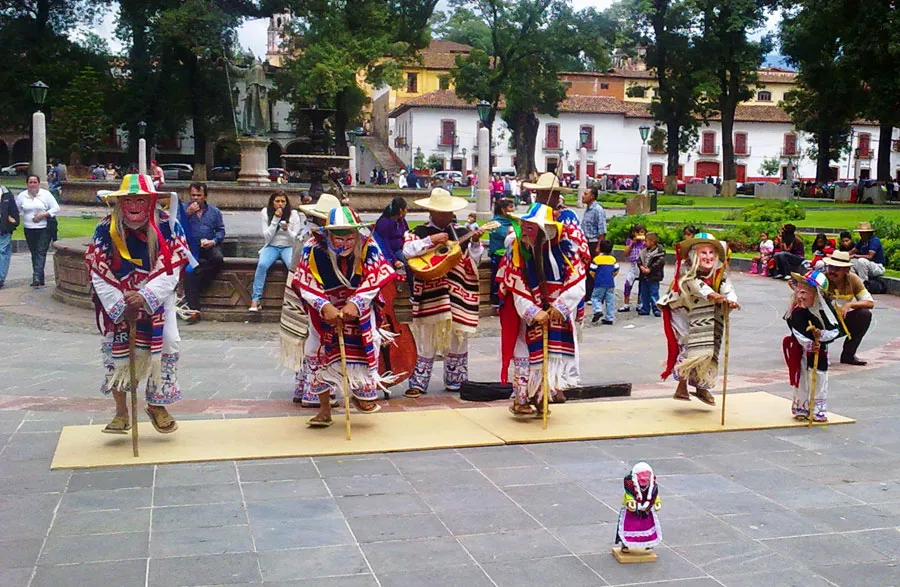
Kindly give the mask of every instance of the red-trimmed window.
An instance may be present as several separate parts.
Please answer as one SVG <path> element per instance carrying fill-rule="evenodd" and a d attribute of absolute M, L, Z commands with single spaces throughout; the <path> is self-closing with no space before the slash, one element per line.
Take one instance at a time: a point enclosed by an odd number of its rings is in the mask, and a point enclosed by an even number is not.
<path fill-rule="evenodd" d="M 744 155 L 748 154 L 748 134 L 745 132 L 738 132 L 734 134 L 734 150 L 735 154 Z"/>
<path fill-rule="evenodd" d="M 705 131 L 702 133 L 701 154 L 708 155 L 712 155 L 716 154 L 716 133 L 713 131 Z"/>
<path fill-rule="evenodd" d="M 559 124 L 547 124 L 545 134 L 546 149 L 558 149 L 560 146 L 560 141 Z"/>
<path fill-rule="evenodd" d="M 864 158 L 869 158 L 871 155 L 871 134 L 867 133 L 860 133 L 858 139 L 859 157 Z"/>
<path fill-rule="evenodd" d="M 440 146 L 453 146 L 456 139 L 456 120 L 441 120 L 441 127 Z"/>
<path fill-rule="evenodd" d="M 797 135 L 794 133 L 785 133 L 784 136 L 784 140 L 783 145 L 784 155 L 797 155 Z"/>

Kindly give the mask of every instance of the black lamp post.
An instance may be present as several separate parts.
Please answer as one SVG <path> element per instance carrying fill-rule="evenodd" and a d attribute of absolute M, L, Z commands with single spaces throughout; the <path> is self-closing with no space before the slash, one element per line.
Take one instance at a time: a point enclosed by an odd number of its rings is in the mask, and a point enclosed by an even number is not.
<path fill-rule="evenodd" d="M 140 138 L 144 138 L 146 133 L 147 123 L 143 121 L 139 121 L 137 124 L 138 131 L 139 135 Z"/>
<path fill-rule="evenodd" d="M 41 81 L 38 81 L 30 85 L 33 100 L 37 106 L 39 111 L 40 111 L 45 102 L 49 86 Z"/>
<path fill-rule="evenodd" d="M 580 145 L 582 148 L 586 148 L 590 145 L 587 144 L 590 137 L 590 131 L 586 128 L 582 128 L 579 133 L 580 139 Z"/>
<path fill-rule="evenodd" d="M 639 128 L 640 135 L 642 140 L 645 144 L 649 135 L 650 127 L 647 125 L 641 125 Z"/>
<path fill-rule="evenodd" d="M 481 99 L 476 105 L 476 109 L 480 120 L 483 125 L 487 126 L 489 121 L 491 106 L 487 101 Z"/>

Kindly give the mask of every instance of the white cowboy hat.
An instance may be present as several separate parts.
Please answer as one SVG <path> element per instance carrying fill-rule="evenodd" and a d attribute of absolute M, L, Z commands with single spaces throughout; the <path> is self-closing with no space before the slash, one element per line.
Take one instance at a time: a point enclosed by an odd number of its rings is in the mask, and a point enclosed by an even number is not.
<path fill-rule="evenodd" d="M 442 212 L 455 212 L 464 209 L 469 203 L 463 198 L 453 196 L 450 192 L 442 188 L 433 188 L 428 198 L 415 200 L 416 204 L 425 208 L 431 211 Z"/>
<path fill-rule="evenodd" d="M 564 187 L 560 184 L 559 178 L 552 172 L 547 172 L 540 175 L 535 183 L 525 182 L 521 185 L 525 188 L 535 190 L 554 190 L 562 192 L 563 191 L 574 191 L 570 188 Z"/>
<path fill-rule="evenodd" d="M 326 193 L 322 193 L 315 204 L 307 204 L 298 206 L 299 209 L 305 213 L 323 220 L 327 219 L 330 211 L 341 206 L 341 202 L 336 196 Z"/>
<path fill-rule="evenodd" d="M 726 250 L 727 245 L 722 241 L 716 239 L 712 233 L 700 232 L 691 237 L 680 242 L 679 246 L 685 255 L 694 247 L 701 244 L 708 244 L 713 246 L 716 250 L 717 255 L 723 263 L 726 259 Z"/>
<path fill-rule="evenodd" d="M 837 267 L 852 267 L 852 264 L 850 260 L 850 254 L 845 251 L 835 251 L 823 260 L 826 265 Z"/>

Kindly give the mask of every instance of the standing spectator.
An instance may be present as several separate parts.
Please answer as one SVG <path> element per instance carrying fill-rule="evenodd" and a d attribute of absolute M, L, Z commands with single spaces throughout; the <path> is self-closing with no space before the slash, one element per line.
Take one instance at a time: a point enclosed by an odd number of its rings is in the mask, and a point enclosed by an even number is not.
<path fill-rule="evenodd" d="M 413 189 L 418 189 L 418 176 L 413 168 L 409 173 L 407 180 L 408 188 Z"/>
<path fill-rule="evenodd" d="M 592 308 L 593 312 L 592 323 L 597 323 L 602 318 L 602 324 L 613 325 L 615 316 L 615 278 L 619 271 L 619 266 L 612 254 L 613 246 L 611 241 L 603 239 L 597 244 L 598 254 L 592 259 L 588 274 L 589 278 L 593 279 L 592 288 Z M 601 314 L 601 304 L 603 308 L 603 314 Z"/>
<path fill-rule="evenodd" d="M 395 197 L 385 209 L 375 224 L 373 234 L 388 261 L 398 272 L 404 270 L 406 274 L 406 281 L 412 293 L 412 275 L 402 254 L 405 233 L 409 231 L 409 226 L 405 219 L 408 209 L 407 201 L 401 197 Z"/>
<path fill-rule="evenodd" d="M 606 230 L 606 217 L 605 212 L 596 200 L 597 194 L 596 188 L 584 191 L 583 202 L 586 206 L 581 226 L 588 244 L 590 257 L 593 258 L 599 254 L 598 248 L 598 243 L 605 238 Z M 594 285 L 594 281 L 589 274 L 586 277 L 586 291 L 585 298 L 588 303 L 592 303 L 591 298 Z"/>
<path fill-rule="evenodd" d="M 502 180 L 498 174 L 495 174 L 491 182 L 491 202 L 494 203 L 503 197 L 504 185 Z"/>
<path fill-rule="evenodd" d="M 105 169 L 104 174 L 104 179 L 107 181 L 115 181 L 118 177 L 118 173 L 112 163 L 108 163 Z"/>
<path fill-rule="evenodd" d="M 494 208 L 494 216 L 491 220 L 497 222 L 501 225 L 489 233 L 488 251 L 491 263 L 490 296 L 492 307 L 499 308 L 498 285 L 495 280 L 497 271 L 500 263 L 506 252 L 506 238 L 510 231 L 511 225 L 510 215 L 514 212 L 514 205 L 508 200 L 502 199 L 497 202 Z"/>
<path fill-rule="evenodd" d="M 303 221 L 297 211 L 292 209 L 286 193 L 279 190 L 270 195 L 267 206 L 261 210 L 262 229 L 264 240 L 264 246 L 258 251 L 259 257 L 252 288 L 251 304 L 248 311 L 253 312 L 259 311 L 259 303 L 264 289 L 267 274 L 272 265 L 281 257 L 287 271 L 291 266 L 293 244 L 303 228 Z"/>
<path fill-rule="evenodd" d="M 476 197 L 477 186 L 478 180 L 478 176 L 474 174 L 470 176 L 470 198 L 474 200 Z"/>
<path fill-rule="evenodd" d="M 197 251 L 198 266 L 191 271 L 185 272 L 184 287 L 186 302 L 191 311 L 186 320 L 190 325 L 200 321 L 200 294 L 216 276 L 224 262 L 224 258 L 220 248 L 225 236 L 224 221 L 220 210 L 207 202 L 207 186 L 203 183 L 191 183 L 190 188 L 191 203 L 187 208 L 188 221 L 191 228 L 191 235 L 194 242 L 190 243 L 191 249 Z"/>
<path fill-rule="evenodd" d="M 27 242 L 31 255 L 33 271 L 33 279 L 30 287 L 43 287 L 45 283 L 45 272 L 46 256 L 49 249 L 50 242 L 55 239 L 55 235 L 51 234 L 51 225 L 60 210 L 58 203 L 50 192 L 40 188 L 40 179 L 35 175 L 28 175 L 27 180 L 27 189 L 19 193 L 16 198 L 16 203 L 21 216 Z"/>
<path fill-rule="evenodd" d="M 159 165 L 155 159 L 150 161 L 150 174 L 155 188 L 158 189 L 165 184 L 165 180 L 164 173 L 163 169 Z"/>
<path fill-rule="evenodd" d="M 777 279 L 790 279 L 790 273 L 798 271 L 801 267 L 804 260 L 804 245 L 802 241 L 796 234 L 796 227 L 792 224 L 788 223 L 783 225 L 777 238 L 775 243 L 777 252 L 774 256 L 775 266 L 775 271 L 773 277 Z"/>
<path fill-rule="evenodd" d="M 861 222 L 856 229 L 861 239 L 855 243 L 855 249 L 851 255 L 853 270 L 865 283 L 871 278 L 878 277 L 884 274 L 885 257 L 882 245 L 879 239 L 874 236 L 874 230 L 869 222 Z"/>
<path fill-rule="evenodd" d="M 637 314 L 642 315 L 648 315 L 652 312 L 654 316 L 660 317 L 661 312 L 657 304 L 659 297 L 659 284 L 664 279 L 665 249 L 658 243 L 658 234 L 649 231 L 646 235 L 646 246 L 639 254 L 639 267 L 641 284 L 639 290 L 640 305 Z"/>
<path fill-rule="evenodd" d="M 51 168 L 48 174 L 48 188 L 50 192 L 55 198 L 59 198 L 62 178 L 62 173 L 60 169 L 58 160 L 54 160 Z"/>
<path fill-rule="evenodd" d="M 11 249 L 12 235 L 19 223 L 19 214 L 15 199 L 11 192 L 4 186 L 0 185 L 0 288 L 3 287 L 8 271 L 11 257 Z"/>
<path fill-rule="evenodd" d="M 401 170 L 398 176 L 397 180 L 399 189 L 404 189 L 408 186 L 407 181 L 406 174 L 405 170 Z"/>
<path fill-rule="evenodd" d="M 520 202 L 521 190 L 521 182 L 518 176 L 515 176 L 510 182 L 512 200 L 515 206 L 518 206 Z"/>
<path fill-rule="evenodd" d="M 625 280 L 623 292 L 624 304 L 619 308 L 618 312 L 626 312 L 630 311 L 630 296 L 633 288 L 636 283 L 640 286 L 638 282 L 640 275 L 639 267 L 640 251 L 645 248 L 646 244 L 645 240 L 646 228 L 641 224 L 634 224 L 630 231 L 630 237 L 626 241 L 624 250 L 624 254 L 628 256 L 630 265 Z"/>

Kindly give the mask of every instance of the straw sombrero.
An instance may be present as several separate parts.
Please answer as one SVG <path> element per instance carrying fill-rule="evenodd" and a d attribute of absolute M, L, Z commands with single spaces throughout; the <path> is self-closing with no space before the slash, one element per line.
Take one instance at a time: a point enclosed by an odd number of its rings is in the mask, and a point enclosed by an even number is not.
<path fill-rule="evenodd" d="M 726 249 L 727 245 L 722 241 L 716 239 L 713 234 L 705 232 L 701 232 L 696 234 L 692 237 L 684 240 L 679 243 L 679 248 L 686 256 L 692 248 L 700 244 L 708 244 L 714 247 L 720 260 L 724 262 L 726 259 Z"/>
<path fill-rule="evenodd" d="M 860 222 L 858 226 L 855 229 L 856 232 L 861 233 L 873 233 L 874 229 L 869 222 Z"/>
<path fill-rule="evenodd" d="M 571 188 L 568 188 L 561 185 L 558 177 L 553 172 L 547 172 L 542 174 L 538 177 L 537 182 L 525 182 L 521 185 L 525 188 L 533 190 L 553 190 L 563 192 L 563 191 L 568 192 L 575 191 Z"/>
<path fill-rule="evenodd" d="M 828 290 L 829 286 L 829 281 L 824 273 L 816 270 L 812 270 L 803 275 L 795 272 L 791 272 L 792 279 L 798 283 L 803 282 L 814 288 L 816 288 L 824 292 Z"/>
<path fill-rule="evenodd" d="M 315 204 L 306 204 L 298 206 L 300 210 L 307 214 L 323 220 L 327 218 L 329 214 L 333 209 L 341 206 L 340 200 L 335 196 L 327 193 L 323 193 L 319 197 Z"/>
<path fill-rule="evenodd" d="M 530 222 L 539 226 L 549 239 L 548 228 L 552 227 L 556 229 L 556 235 L 562 235 L 562 224 L 554 219 L 552 208 L 546 204 L 534 203 L 525 214 L 512 214 L 513 217 L 523 221 Z"/>
<path fill-rule="evenodd" d="M 829 256 L 822 261 L 827 265 L 837 267 L 852 267 L 852 264 L 850 260 L 850 254 L 845 251 L 835 251 Z"/>
<path fill-rule="evenodd" d="M 431 192 L 428 198 L 415 200 L 416 204 L 431 211 L 442 212 L 455 212 L 464 209 L 468 204 L 466 199 L 454 196 L 448 191 L 442 188 L 434 188 Z"/>
<path fill-rule="evenodd" d="M 356 211 L 347 206 L 338 206 L 329 212 L 324 229 L 327 230 L 355 230 L 370 226 L 370 223 L 366 223 L 362 222 Z"/>

